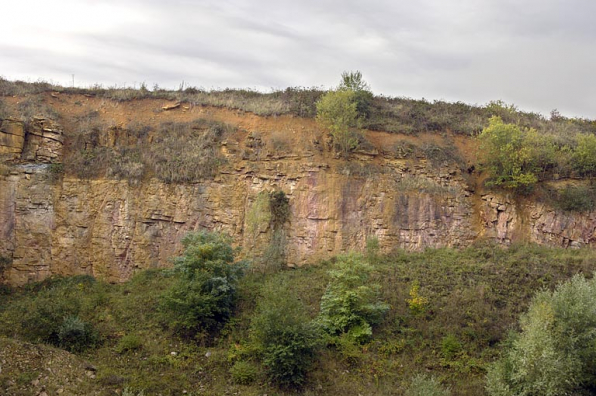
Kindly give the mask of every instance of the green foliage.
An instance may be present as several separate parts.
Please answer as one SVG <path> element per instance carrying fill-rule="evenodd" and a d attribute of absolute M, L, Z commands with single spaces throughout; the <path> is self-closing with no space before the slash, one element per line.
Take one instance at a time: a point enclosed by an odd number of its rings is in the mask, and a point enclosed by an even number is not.
<path fill-rule="evenodd" d="M 366 260 L 369 264 L 373 265 L 377 264 L 380 260 L 380 248 L 379 241 L 378 237 L 374 236 L 370 236 L 366 238 L 365 245 L 365 256 Z"/>
<path fill-rule="evenodd" d="M 185 248 L 184 254 L 174 260 L 176 270 L 181 274 L 180 279 L 161 296 L 161 309 L 170 326 L 176 331 L 186 336 L 194 336 L 219 329 L 231 317 L 235 303 L 237 283 L 243 274 L 246 267 L 246 262 L 234 262 L 234 250 L 231 246 L 229 237 L 221 234 L 206 232 L 188 234 L 182 241 Z"/>
<path fill-rule="evenodd" d="M 454 358 L 457 354 L 461 352 L 462 348 L 462 345 L 455 335 L 451 334 L 445 336 L 441 341 L 441 352 L 444 358 L 450 360 Z"/>
<path fill-rule="evenodd" d="M 328 271 L 331 279 L 324 294 L 321 299 L 321 308 L 318 320 L 322 326 L 329 334 L 336 335 L 347 333 L 357 342 L 366 342 L 372 335 L 372 326 L 381 322 L 384 316 L 389 309 L 388 305 L 380 300 L 380 285 L 370 282 L 372 267 L 356 254 L 351 254 L 338 257 L 334 270 Z"/>
<path fill-rule="evenodd" d="M 354 72 L 346 72 L 342 73 L 342 80 L 337 90 L 328 92 L 320 98 L 316 105 L 317 111 L 316 120 L 329 130 L 336 147 L 343 156 L 347 156 L 349 152 L 358 147 L 362 138 L 357 131 L 362 125 L 363 120 L 367 118 L 370 114 L 373 97 L 368 85 L 362 78 L 362 74 L 358 71 Z"/>
<path fill-rule="evenodd" d="M 356 93 L 351 90 L 339 90 L 337 91 L 331 91 L 324 95 L 317 103 L 317 121 L 327 128 L 333 138 L 334 143 L 342 155 L 346 156 L 354 149 L 358 146 L 359 139 L 356 130 L 360 128 L 361 122 L 355 99 Z"/>
<path fill-rule="evenodd" d="M 35 292 L 35 297 L 30 299 L 18 299 L 12 302 L 9 309 L 1 312 L 0 319 L 2 334 L 9 336 L 19 336 L 31 342 L 41 342 L 51 344 L 75 352 L 79 352 L 90 347 L 96 346 L 100 341 L 99 335 L 93 325 L 81 318 L 83 313 L 90 308 L 90 301 L 83 302 L 83 295 L 96 287 L 93 277 L 79 277 L 50 279 L 29 287 L 31 292 Z"/>
<path fill-rule="evenodd" d="M 269 207 L 271 212 L 271 216 L 270 220 L 272 227 L 274 230 L 278 229 L 284 225 L 289 220 L 290 214 L 289 199 L 286 195 L 282 190 L 277 190 L 269 193 Z"/>
<path fill-rule="evenodd" d="M 411 314 L 415 316 L 421 315 L 425 313 L 430 302 L 428 298 L 420 295 L 420 286 L 418 282 L 414 282 L 410 288 L 409 294 L 410 298 L 406 300 Z"/>
<path fill-rule="evenodd" d="M 596 372 L 594 368 L 596 353 L 596 279 L 588 280 L 577 274 L 571 280 L 560 285 L 553 292 L 541 291 L 534 297 L 527 313 L 523 315 L 520 321 L 522 332 L 510 336 L 502 358 L 490 367 L 487 376 L 487 389 L 491 395 L 555 395 L 591 393 L 596 389 Z"/>
<path fill-rule="evenodd" d="M 579 134 L 577 137 L 577 146 L 573 154 L 574 169 L 581 175 L 586 176 L 596 176 L 596 136 L 592 134 Z"/>
<path fill-rule="evenodd" d="M 421 374 L 419 374 L 413 377 L 405 393 L 405 396 L 447 396 L 451 395 L 450 390 L 442 387 L 439 381 L 433 377 Z"/>
<path fill-rule="evenodd" d="M 301 387 L 305 382 L 306 376 L 316 357 L 321 340 L 319 328 L 309 317 L 303 303 L 289 291 L 287 285 L 283 284 L 268 284 L 263 297 L 259 302 L 250 326 L 250 338 L 256 353 L 260 356 L 265 367 L 267 375 L 272 382 L 282 387 Z"/>
<path fill-rule="evenodd" d="M 596 206 L 596 191 L 590 187 L 582 186 L 568 186 L 558 192 L 555 206 L 565 211 L 574 212 L 585 212 L 593 210 Z"/>
<path fill-rule="evenodd" d="M 249 361 L 243 361 L 241 360 L 234 363 L 234 364 L 230 369 L 230 374 L 233 382 L 238 384 L 247 385 L 253 383 L 256 379 L 258 375 L 258 368 L 253 362 Z"/>
<path fill-rule="evenodd" d="M 72 352 L 80 352 L 96 344 L 98 340 L 98 336 L 92 325 L 83 321 L 77 316 L 66 316 L 57 331 L 59 346 Z"/>
<path fill-rule="evenodd" d="M 359 116 L 364 119 L 370 117 L 371 108 L 373 97 L 369 84 L 364 81 L 360 71 L 353 72 L 343 72 L 341 76 L 341 81 L 338 90 L 348 90 L 354 92 L 353 100 L 356 104 L 356 109 Z"/>
<path fill-rule="evenodd" d="M 513 189 L 530 187 L 538 181 L 535 171 L 535 165 L 532 161 L 530 150 L 528 146 L 524 144 L 524 133 L 518 126 L 511 124 L 505 124 L 499 117 L 492 117 L 489 126 L 483 130 L 479 136 L 483 165 L 484 169 L 488 171 L 491 179 L 486 185 L 494 185 Z"/>
<path fill-rule="evenodd" d="M 381 299 L 392 306 L 382 323 L 374 328 L 375 338 L 364 346 L 357 343 L 347 334 L 325 337 L 334 348 L 321 348 L 315 353 L 316 363 L 309 366 L 303 388 L 303 394 L 347 395 L 364 394 L 403 394 L 411 377 L 419 373 L 431 373 L 444 384 L 448 381 L 454 394 L 465 396 L 485 395 L 485 368 L 503 348 L 501 341 L 527 308 L 535 291 L 552 287 L 576 273 L 592 273 L 596 268 L 596 252 L 590 249 L 571 250 L 532 245 L 513 245 L 506 249 L 486 242 L 463 249 L 428 249 L 422 252 L 395 250 L 389 255 L 380 255 L 368 282 L 381 284 Z M 102 336 L 102 343 L 85 351 L 83 357 L 97 368 L 97 380 L 83 382 L 77 392 L 86 394 L 117 393 L 125 387 L 138 392 L 144 388 L 145 394 L 181 395 L 183 391 L 217 395 L 229 393 L 254 394 L 293 394 L 297 392 L 276 390 L 266 382 L 266 369 L 261 351 L 252 346 L 250 332 L 252 318 L 256 316 L 255 308 L 273 285 L 280 285 L 279 299 L 291 299 L 305 309 L 304 324 L 318 314 L 333 263 L 329 261 L 285 271 L 263 274 L 248 274 L 238 282 L 238 297 L 233 317 L 207 348 L 194 341 L 178 337 L 163 325 L 163 316 L 157 312 L 161 293 L 179 280 L 181 274 L 170 270 L 142 270 L 127 282 L 108 284 L 85 277 L 46 281 L 15 290 L 10 296 L 0 296 L 0 355 L 5 354 L 7 337 L 24 339 L 19 319 L 35 309 L 34 304 L 48 304 L 48 290 L 53 289 L 52 296 L 77 304 L 78 309 L 69 313 L 94 326 Z M 420 293 L 432 302 L 424 316 L 412 316 L 406 303 L 412 283 L 417 279 L 424 283 Z M 241 386 L 232 383 L 230 368 L 237 361 L 244 361 L 258 368 L 254 382 Z M 452 335 L 463 347 L 451 361 L 443 358 L 442 344 L 445 335 Z M 142 348 L 130 353 L 116 352 L 124 334 L 137 335 L 142 341 Z M 11 371 L 11 355 L 7 355 L 0 374 L 0 385 L 19 377 L 20 372 Z M 62 363 L 60 359 L 40 361 L 39 372 Z M 57 315 L 56 324 L 61 325 L 64 317 Z"/>
<path fill-rule="evenodd" d="M 123 354 L 128 352 L 135 351 L 141 349 L 143 344 L 142 339 L 138 335 L 134 334 L 127 334 L 122 337 L 118 342 L 115 348 L 115 351 L 120 354 Z"/>

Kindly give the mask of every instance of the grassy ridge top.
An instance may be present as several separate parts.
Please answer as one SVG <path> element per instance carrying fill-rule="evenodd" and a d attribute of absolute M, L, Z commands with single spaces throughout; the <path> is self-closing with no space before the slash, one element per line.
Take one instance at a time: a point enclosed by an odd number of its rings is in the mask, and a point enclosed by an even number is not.
<path fill-rule="evenodd" d="M 596 120 L 564 117 L 554 110 L 549 119 L 537 113 L 521 111 L 513 105 L 506 104 L 501 101 L 495 101 L 483 106 L 472 105 L 461 102 L 452 103 L 439 100 L 431 102 L 424 99 L 415 99 L 400 97 L 381 96 L 374 96 L 369 115 L 363 125 L 366 129 L 409 134 L 433 131 L 450 131 L 461 134 L 472 135 L 479 133 L 488 123 L 488 119 L 493 116 L 500 116 L 504 122 L 517 124 L 523 127 L 530 127 L 548 133 L 565 134 L 588 133 L 596 133 Z M 0 96 L 20 96 L 33 95 L 51 91 L 72 94 L 94 95 L 117 101 L 126 101 L 153 98 L 242 110 L 262 116 L 275 116 L 287 114 L 300 117 L 313 118 L 316 114 L 316 102 L 326 91 L 319 88 L 292 87 L 267 93 L 246 89 L 207 90 L 200 88 L 189 87 L 177 90 L 160 89 L 157 85 L 150 91 L 143 83 L 140 88 L 124 87 L 116 87 L 108 88 L 98 85 L 87 88 L 65 87 L 44 82 L 36 82 L 10 81 L 0 77 Z"/>

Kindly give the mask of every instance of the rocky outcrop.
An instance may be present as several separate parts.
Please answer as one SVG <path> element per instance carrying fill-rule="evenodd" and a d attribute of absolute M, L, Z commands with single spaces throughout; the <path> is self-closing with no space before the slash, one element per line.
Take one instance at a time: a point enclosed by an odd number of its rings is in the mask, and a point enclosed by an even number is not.
<path fill-rule="evenodd" d="M 10 160 L 19 159 L 23 151 L 25 139 L 25 133 L 24 124 L 22 121 L 11 118 L 0 120 L 0 159 Z"/>
<path fill-rule="evenodd" d="M 27 130 L 26 141 L 22 156 L 22 159 L 26 161 L 33 161 L 43 163 L 59 163 L 62 159 L 62 152 L 64 140 L 64 136 L 61 126 L 51 120 L 41 117 L 34 117 L 31 124 Z"/>
<path fill-rule="evenodd" d="M 168 184 L 152 178 L 133 183 L 115 179 L 79 179 L 68 175 L 56 176 L 53 163 L 61 161 L 64 134 L 60 126 L 47 119 L 35 118 L 27 129 L 17 120 L 4 120 L 0 129 L 0 147 L 11 159 L 0 177 L 0 280 L 16 285 L 53 275 L 89 274 L 114 282 L 126 280 L 138 269 L 170 266 L 170 257 L 180 252 L 180 239 L 190 231 L 204 229 L 223 231 L 232 235 L 247 257 L 258 258 L 275 243 L 290 266 L 300 266 L 350 250 L 362 250 L 370 237 L 376 237 L 383 252 L 395 249 L 419 250 L 429 247 L 464 247 L 481 238 L 508 244 L 517 241 L 529 241 L 556 246 L 573 247 L 596 246 L 596 214 L 573 214 L 556 211 L 546 205 L 499 194 L 484 194 L 475 190 L 468 174 L 453 165 L 430 163 L 424 158 L 402 158 L 378 147 L 356 153 L 348 160 L 338 159 L 315 142 L 323 140 L 315 136 L 313 146 L 292 151 L 291 146 L 273 153 L 268 151 L 266 137 L 249 131 L 221 143 L 220 152 L 226 159 L 215 177 L 193 184 Z M 282 190 L 289 199 L 290 216 L 281 234 L 284 240 L 276 239 L 269 223 L 270 215 L 261 200 L 263 192 Z M 99 138 L 103 147 L 112 147 L 135 144 L 136 138 L 121 126 L 111 126 Z"/>
<path fill-rule="evenodd" d="M 12 160 L 31 161 L 43 163 L 58 163 L 62 160 L 64 137 L 62 129 L 60 125 L 53 121 L 42 117 L 34 117 L 26 129 L 23 121 L 12 118 L 8 118 L 0 121 L 0 159 L 7 160 Z"/>

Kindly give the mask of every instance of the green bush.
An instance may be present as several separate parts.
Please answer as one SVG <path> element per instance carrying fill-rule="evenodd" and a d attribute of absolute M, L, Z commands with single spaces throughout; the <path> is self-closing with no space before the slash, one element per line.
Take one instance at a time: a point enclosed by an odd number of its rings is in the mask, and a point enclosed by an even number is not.
<path fill-rule="evenodd" d="M 442 338 L 441 345 L 441 352 L 444 357 L 449 360 L 453 359 L 462 349 L 462 345 L 454 334 L 450 334 Z"/>
<path fill-rule="evenodd" d="M 94 279 L 88 276 L 76 276 L 69 278 L 51 278 L 44 281 L 25 286 L 26 298 L 15 298 L 5 310 L 0 311 L 0 333 L 10 337 L 21 337 L 27 341 L 48 343 L 74 352 L 78 352 L 98 344 L 100 340 L 99 332 L 95 330 L 92 324 L 82 319 L 100 303 L 92 306 L 89 296 L 97 296 L 96 289 L 97 285 Z"/>
<path fill-rule="evenodd" d="M 341 76 L 341 81 L 338 90 L 349 90 L 354 92 L 353 100 L 356 104 L 356 109 L 359 116 L 364 119 L 368 118 L 370 115 L 373 96 L 372 92 L 370 90 L 370 86 L 363 80 L 361 71 L 357 71 L 353 72 L 343 72 Z"/>
<path fill-rule="evenodd" d="M 264 296 L 259 302 L 250 326 L 250 336 L 251 342 L 256 352 L 260 357 L 266 369 L 267 376 L 276 385 L 287 388 L 303 386 L 306 376 L 316 357 L 321 340 L 319 328 L 308 316 L 305 306 L 296 296 L 289 292 L 286 284 L 274 284 L 268 283 L 265 288 Z"/>
<path fill-rule="evenodd" d="M 98 337 L 92 325 L 83 321 L 77 316 L 68 316 L 64 318 L 57 332 L 60 347 L 68 350 L 72 352 L 80 352 L 96 344 Z"/>
<path fill-rule="evenodd" d="M 483 168 L 488 171 L 491 179 L 486 185 L 491 185 L 500 186 L 513 189 L 530 187 L 538 181 L 536 174 L 529 147 L 524 144 L 524 133 L 518 126 L 511 124 L 505 124 L 499 117 L 491 117 L 489 126 L 483 130 L 479 137 Z"/>
<path fill-rule="evenodd" d="M 127 334 L 121 338 L 115 348 L 115 351 L 120 354 L 128 352 L 137 350 L 141 348 L 143 344 L 142 340 L 138 335 L 134 334 Z"/>
<path fill-rule="evenodd" d="M 596 176 L 596 136 L 592 134 L 579 134 L 577 137 L 577 146 L 573 154 L 574 168 L 582 176 Z"/>
<path fill-rule="evenodd" d="M 175 268 L 180 274 L 180 279 L 162 295 L 160 307 L 169 326 L 182 335 L 192 336 L 217 330 L 231 317 L 236 299 L 236 289 L 238 281 L 242 276 L 246 267 L 246 262 L 234 262 L 235 251 L 231 246 L 230 238 L 221 234 L 206 232 L 188 234 L 182 241 L 185 248 L 184 254 L 174 260 Z"/>
<path fill-rule="evenodd" d="M 232 379 L 234 383 L 245 385 L 250 384 L 254 382 L 258 375 L 258 368 L 253 362 L 240 360 L 235 363 L 230 369 L 230 374 Z"/>
<path fill-rule="evenodd" d="M 385 314 L 389 310 L 389 306 L 380 300 L 380 285 L 370 282 L 372 267 L 364 261 L 362 257 L 355 254 L 351 254 L 338 257 L 334 270 L 329 271 L 331 279 L 324 294 L 321 299 L 321 308 L 318 321 L 329 334 L 336 335 L 347 333 L 357 342 L 366 342 L 372 335 L 372 326 L 381 322 Z"/>
<path fill-rule="evenodd" d="M 593 210 L 596 205 L 596 194 L 593 189 L 583 186 L 568 186 L 558 193 L 556 202 L 556 206 L 565 211 L 576 212 L 585 212 Z"/>
<path fill-rule="evenodd" d="M 542 291 L 536 294 L 532 301 L 527 313 L 520 318 L 522 333 L 510 335 L 504 350 L 503 357 L 489 368 L 487 375 L 487 389 L 490 395 L 545 395 L 592 394 L 596 389 L 596 372 L 594 364 L 596 360 L 596 279 L 587 280 L 582 276 L 576 275 L 569 281 L 558 286 L 554 292 Z"/>
<path fill-rule="evenodd" d="M 354 91 L 350 90 L 339 90 L 337 91 L 331 91 L 322 96 L 317 103 L 317 121 L 321 123 L 330 133 L 333 138 L 333 142 L 336 147 L 343 156 L 347 156 L 353 149 L 357 148 L 359 140 L 356 130 L 361 126 L 361 120 L 357 108 Z"/>
<path fill-rule="evenodd" d="M 450 390 L 442 387 L 439 381 L 434 378 L 424 375 L 420 374 L 413 377 L 405 393 L 405 396 L 447 396 L 451 395 Z"/>

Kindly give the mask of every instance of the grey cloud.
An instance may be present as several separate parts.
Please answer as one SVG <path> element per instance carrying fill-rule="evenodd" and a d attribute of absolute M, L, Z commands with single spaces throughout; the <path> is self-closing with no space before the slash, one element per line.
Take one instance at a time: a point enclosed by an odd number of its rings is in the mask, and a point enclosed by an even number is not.
<path fill-rule="evenodd" d="M 361 1 L 307 0 L 298 2 L 286 0 L 175 0 L 166 2 L 154 0 L 104 0 L 109 4 L 134 10 L 138 13 L 131 24 L 114 26 L 110 31 L 81 32 L 68 37 L 66 41 L 81 50 L 54 48 L 24 49 L 15 38 L 9 47 L 0 37 L 1 72 L 8 76 L 30 73 L 32 78 L 67 79 L 72 72 L 81 77 L 76 81 L 98 82 L 108 85 L 146 81 L 174 88 L 184 79 L 189 84 L 206 87 L 252 87 L 264 90 L 289 86 L 335 86 L 343 70 L 361 70 L 375 92 L 387 95 L 484 103 L 489 100 L 502 99 L 515 103 L 521 108 L 546 113 L 556 107 L 564 114 L 594 117 L 594 84 L 596 25 L 591 21 L 596 13 L 596 3 L 586 0 L 461 0 L 457 1 L 425 0 L 414 2 L 381 0 Z"/>

